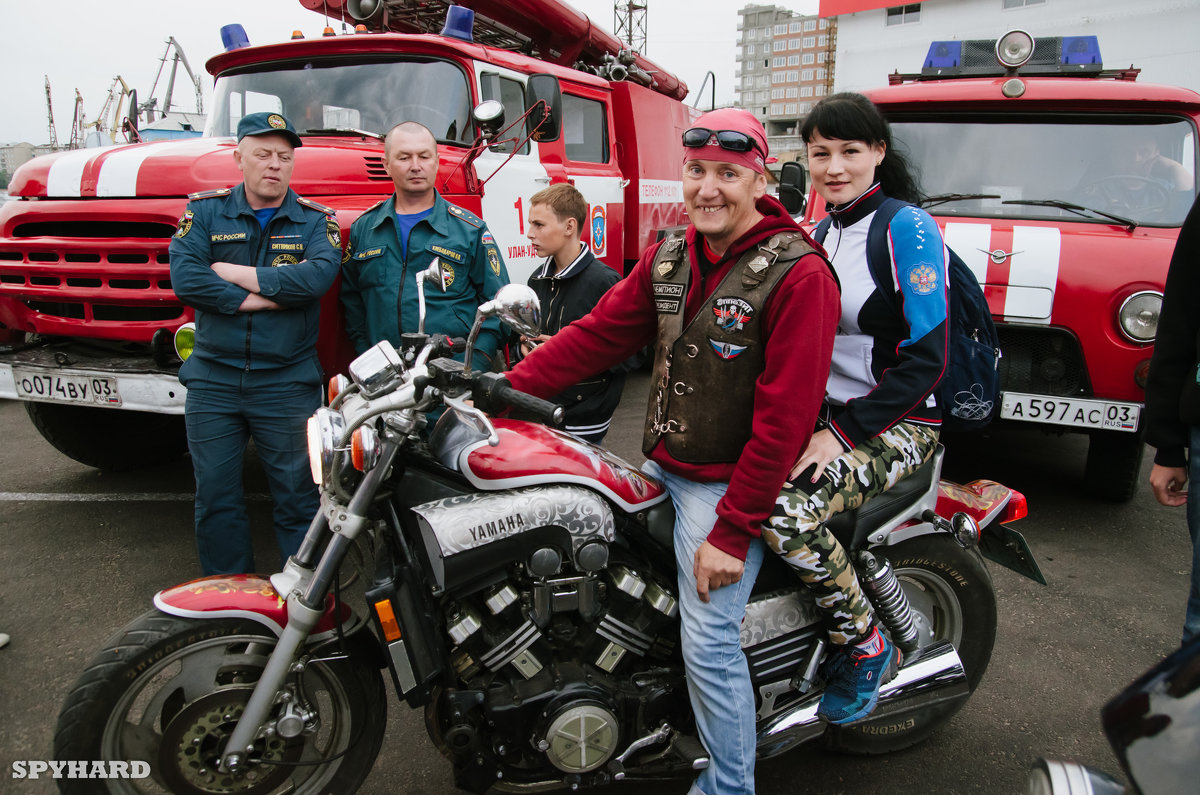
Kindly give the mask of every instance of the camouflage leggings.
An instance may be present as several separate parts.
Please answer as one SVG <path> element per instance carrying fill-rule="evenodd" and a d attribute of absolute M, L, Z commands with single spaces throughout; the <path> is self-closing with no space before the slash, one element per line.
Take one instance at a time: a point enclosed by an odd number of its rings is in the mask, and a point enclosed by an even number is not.
<path fill-rule="evenodd" d="M 872 608 L 864 597 L 845 550 L 823 523 L 835 514 L 858 507 L 868 498 L 883 493 L 930 458 L 937 445 L 938 430 L 924 425 L 900 423 L 832 461 L 815 485 L 803 478 L 782 490 L 772 513 L 763 527 L 762 539 L 793 568 L 812 591 L 835 645 L 845 645 L 864 637 L 870 632 L 873 622 Z"/>

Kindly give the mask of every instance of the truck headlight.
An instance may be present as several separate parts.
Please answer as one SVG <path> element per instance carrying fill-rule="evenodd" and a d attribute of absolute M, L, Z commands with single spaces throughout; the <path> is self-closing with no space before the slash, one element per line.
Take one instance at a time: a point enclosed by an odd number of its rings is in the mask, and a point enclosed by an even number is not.
<path fill-rule="evenodd" d="M 339 439 L 343 436 L 345 429 L 345 419 L 339 412 L 323 407 L 307 420 L 307 440 L 310 468 L 314 482 L 318 485 L 322 484 L 327 473 L 331 470 Z"/>
<path fill-rule="evenodd" d="M 1124 335 L 1135 343 L 1149 343 L 1155 340 L 1162 304 L 1162 293 L 1154 291 L 1143 291 L 1132 294 L 1122 303 L 1118 315 L 1118 325 Z"/>

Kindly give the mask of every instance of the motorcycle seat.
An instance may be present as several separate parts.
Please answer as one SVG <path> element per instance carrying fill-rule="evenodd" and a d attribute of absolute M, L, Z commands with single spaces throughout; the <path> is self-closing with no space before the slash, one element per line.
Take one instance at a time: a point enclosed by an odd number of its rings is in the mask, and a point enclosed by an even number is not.
<path fill-rule="evenodd" d="M 837 514 L 827 521 L 826 525 L 847 551 L 864 546 L 868 535 L 890 519 L 918 504 L 934 486 L 940 473 L 943 448 L 939 445 L 934 454 L 926 463 L 882 494 L 872 497 L 857 508 Z"/>

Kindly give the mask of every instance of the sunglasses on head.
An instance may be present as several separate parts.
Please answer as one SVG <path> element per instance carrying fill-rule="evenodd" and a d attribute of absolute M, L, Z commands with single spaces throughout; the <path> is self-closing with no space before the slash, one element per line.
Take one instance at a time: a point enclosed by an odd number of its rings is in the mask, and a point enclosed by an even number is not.
<path fill-rule="evenodd" d="M 683 132 L 682 142 L 685 147 L 692 148 L 701 148 L 706 146 L 715 138 L 719 147 L 732 152 L 746 153 L 756 149 L 765 156 L 765 154 L 754 138 L 745 133 L 732 130 L 712 130 L 704 128 L 691 128 Z"/>

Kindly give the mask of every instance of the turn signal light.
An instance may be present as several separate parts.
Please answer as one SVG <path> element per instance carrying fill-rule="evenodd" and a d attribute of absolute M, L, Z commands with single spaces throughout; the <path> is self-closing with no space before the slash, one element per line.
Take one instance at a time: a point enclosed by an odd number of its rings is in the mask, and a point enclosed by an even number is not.
<path fill-rule="evenodd" d="M 359 471 L 364 473 L 372 469 L 379 460 L 380 448 L 379 437 L 376 431 L 370 426 L 364 425 L 354 431 L 351 438 L 351 458 L 353 466 Z"/>
<path fill-rule="evenodd" d="M 327 37 L 336 36 L 334 29 L 330 26 L 326 26 L 323 31 L 323 36 Z"/>
<path fill-rule="evenodd" d="M 1137 386 L 1142 389 L 1146 388 L 1148 380 L 1148 375 L 1150 367 L 1150 360 L 1146 359 L 1139 363 L 1135 370 L 1134 378 Z"/>
<path fill-rule="evenodd" d="M 374 603 L 373 607 L 380 623 L 385 640 L 389 643 L 401 640 L 401 631 L 390 599 L 384 599 Z"/>
<path fill-rule="evenodd" d="M 305 38 L 301 30 L 297 29 L 292 31 L 291 40 L 299 40 Z"/>
<path fill-rule="evenodd" d="M 367 33 L 368 30 L 365 24 L 359 24 L 355 25 L 355 33 L 358 34 Z"/>
<path fill-rule="evenodd" d="M 327 385 L 327 389 L 328 405 L 332 406 L 350 385 L 349 379 L 345 375 L 339 374 L 330 378 Z"/>

